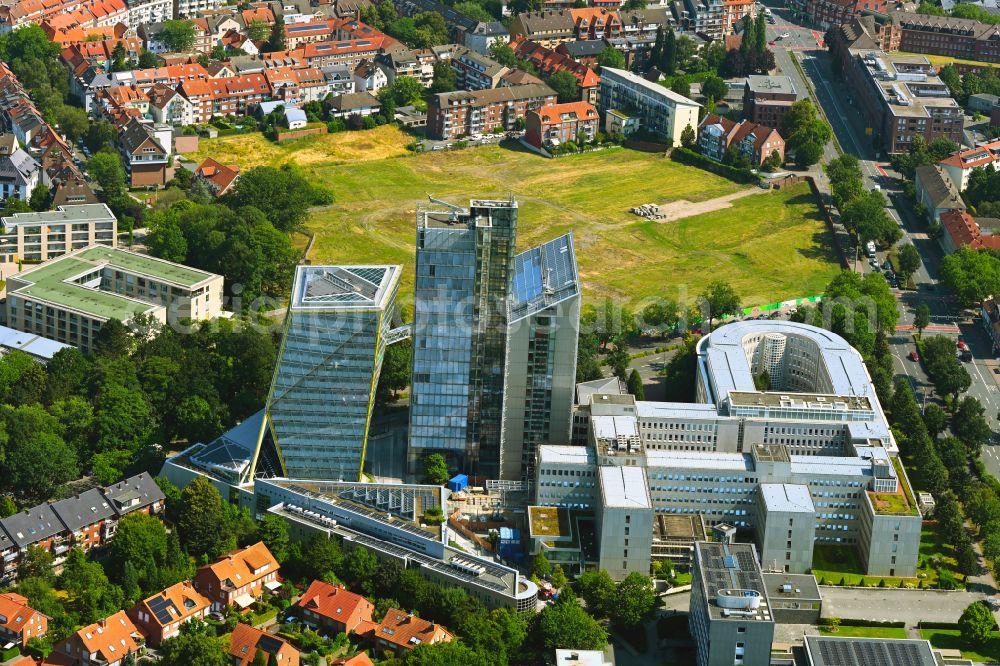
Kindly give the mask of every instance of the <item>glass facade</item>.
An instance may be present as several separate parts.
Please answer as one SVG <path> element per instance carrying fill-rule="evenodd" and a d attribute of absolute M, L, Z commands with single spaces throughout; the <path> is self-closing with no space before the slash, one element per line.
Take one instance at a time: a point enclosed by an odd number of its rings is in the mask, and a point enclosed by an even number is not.
<path fill-rule="evenodd" d="M 384 355 L 386 334 L 391 326 L 401 269 L 397 266 L 330 267 L 300 266 L 297 273 L 282 346 L 267 405 L 271 439 L 283 473 L 292 478 L 356 481 L 361 478 L 374 395 Z"/>
<path fill-rule="evenodd" d="M 414 346 L 410 432 L 410 460 L 420 459 L 427 450 L 445 451 L 469 473 L 495 478 L 499 477 L 503 422 L 503 400 L 505 379 L 508 307 L 516 233 L 517 203 L 513 201 L 474 201 L 469 209 L 455 213 L 418 211 L 416 283 L 415 287 Z"/>

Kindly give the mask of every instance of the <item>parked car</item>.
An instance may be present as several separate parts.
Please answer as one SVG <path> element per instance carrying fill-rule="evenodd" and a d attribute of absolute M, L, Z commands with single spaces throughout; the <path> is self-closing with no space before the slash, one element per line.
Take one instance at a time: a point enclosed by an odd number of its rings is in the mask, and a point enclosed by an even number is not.
<path fill-rule="evenodd" d="M 915 362 L 919 362 L 920 358 L 918 353 L 915 351 L 911 351 L 908 356 L 910 360 Z"/>

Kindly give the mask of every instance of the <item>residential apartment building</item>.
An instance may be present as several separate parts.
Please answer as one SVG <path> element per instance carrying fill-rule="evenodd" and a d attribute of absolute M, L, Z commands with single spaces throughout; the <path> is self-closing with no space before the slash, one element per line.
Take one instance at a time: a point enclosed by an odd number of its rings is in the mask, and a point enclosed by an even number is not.
<path fill-rule="evenodd" d="M 201 16 L 203 13 L 217 10 L 221 8 L 224 4 L 222 0 L 174 0 L 174 13 L 177 18 L 189 18 Z"/>
<path fill-rule="evenodd" d="M 699 128 L 699 146 L 703 154 L 717 161 L 723 161 L 731 147 L 738 153 L 746 157 L 754 167 L 759 167 L 775 153 L 783 163 L 785 144 L 784 140 L 776 130 L 747 120 L 736 122 L 714 114 L 707 114 Z"/>
<path fill-rule="evenodd" d="M 928 144 L 940 137 L 962 144 L 963 112 L 957 102 L 951 98 L 947 87 L 936 74 L 933 66 L 925 56 L 915 55 L 891 54 L 870 48 L 846 49 L 835 47 L 841 59 L 843 74 L 872 136 L 887 153 L 909 152 L 915 137 L 920 136 Z"/>
<path fill-rule="evenodd" d="M 911 12 L 886 12 L 887 20 L 877 17 L 887 33 L 885 40 L 892 49 L 915 53 L 946 56 L 991 63 L 1000 63 L 1000 26 L 947 16 L 934 16 Z"/>
<path fill-rule="evenodd" d="M 96 335 L 105 321 L 114 317 L 126 324 L 138 313 L 148 314 L 163 322 L 201 321 L 216 318 L 222 310 L 223 277 L 133 252 L 97 245 L 93 245 L 52 259 L 7 278 L 6 325 L 17 330 L 34 333 L 90 351 Z"/>
<path fill-rule="evenodd" d="M 41 183 L 42 172 L 41 166 L 29 153 L 22 149 L 15 135 L 11 133 L 0 134 L 0 198 L 5 202 L 9 199 L 17 199 L 23 202 L 27 202 L 35 188 Z"/>
<path fill-rule="evenodd" d="M 940 223 L 941 216 L 949 211 L 966 211 L 966 206 L 960 192 L 940 165 L 923 165 L 915 169 L 914 178 L 914 184 L 916 199 L 924 206 L 929 222 Z"/>
<path fill-rule="evenodd" d="M 300 652 L 284 640 L 272 634 L 239 622 L 234 629 L 230 636 L 228 654 L 230 666 L 251 666 L 256 663 L 260 663 L 258 659 L 258 654 L 263 653 L 263 659 L 270 666 L 300 666 Z"/>
<path fill-rule="evenodd" d="M 600 100 L 599 109 L 606 114 L 612 111 L 622 112 L 637 119 L 640 126 L 652 133 L 662 135 L 676 146 L 681 145 L 681 135 L 686 127 L 697 128 L 699 104 L 658 84 L 650 82 L 628 71 L 605 67 L 602 71 L 600 86 Z"/>
<path fill-rule="evenodd" d="M 598 7 L 583 7 L 568 10 L 573 22 L 576 40 L 591 41 L 602 41 L 607 38 L 619 37 L 622 33 L 622 20 L 618 12 Z"/>
<path fill-rule="evenodd" d="M 524 119 L 528 111 L 557 103 L 556 93 L 548 86 L 537 84 L 530 84 L 486 90 L 442 93 L 431 96 L 428 107 L 428 135 L 437 139 L 456 139 L 467 135 L 488 133 L 500 128 L 504 130 L 513 130 L 518 120 Z"/>
<path fill-rule="evenodd" d="M 146 638 L 147 643 L 152 647 L 160 647 L 164 641 L 177 635 L 182 625 L 193 620 L 201 620 L 205 618 L 211 606 L 211 602 L 196 590 L 189 581 L 183 581 L 161 591 L 140 602 L 126 612 L 128 617 Z"/>
<path fill-rule="evenodd" d="M 890 7 L 888 0 L 794 0 L 796 8 L 800 9 L 806 13 L 815 25 L 824 30 L 828 28 L 846 23 L 859 16 L 863 12 L 873 12 L 886 13 Z"/>
<path fill-rule="evenodd" d="M 24 649 L 30 639 L 43 637 L 47 632 L 49 617 L 30 607 L 27 598 L 12 592 L 0 593 L 0 638 L 4 645 L 12 643 Z"/>
<path fill-rule="evenodd" d="M 426 454 L 439 451 L 468 473 L 489 478 L 521 479 L 524 450 L 533 448 L 529 429 L 537 425 L 545 441 L 568 441 L 570 433 L 569 409 L 563 414 L 562 406 L 572 401 L 575 366 L 575 345 L 572 331 L 579 331 L 579 284 L 571 237 L 565 236 L 522 254 L 514 253 L 518 207 L 516 201 L 471 201 L 469 208 L 452 207 L 451 211 L 418 209 L 412 397 L 408 449 L 408 467 L 416 469 Z M 455 313 L 455 303 L 491 303 L 489 309 L 465 307 Z M 519 378 L 506 377 L 505 367 L 528 368 Z M 538 335 L 537 348 L 531 349 L 532 336 Z"/>
<path fill-rule="evenodd" d="M 93 489 L 51 504 L 43 504 L 0 520 L 0 584 L 9 585 L 16 580 L 18 563 L 31 546 L 43 548 L 53 554 L 56 563 L 61 563 L 70 548 L 78 547 L 86 551 L 107 544 L 114 534 L 121 517 L 139 511 L 149 514 L 158 514 L 164 509 L 165 497 L 151 477 L 144 473 L 107 487 Z"/>
<path fill-rule="evenodd" d="M 748 16 L 753 17 L 756 15 L 754 0 L 724 0 L 723 7 L 722 34 L 725 35 L 735 33 L 737 27 L 744 17 Z"/>
<path fill-rule="evenodd" d="M 148 92 L 149 104 L 149 113 L 155 123 L 179 127 L 191 125 L 195 122 L 195 105 L 177 90 L 164 84 L 157 84 Z"/>
<path fill-rule="evenodd" d="M 199 568 L 195 575 L 193 582 L 195 588 L 210 601 L 212 610 L 219 611 L 234 606 L 241 610 L 249 607 L 261 598 L 265 591 L 272 593 L 281 588 L 281 584 L 278 580 L 278 563 L 262 541 L 241 550 L 230 553 L 214 563 Z"/>
<path fill-rule="evenodd" d="M 799 94 L 790 78 L 786 76 L 756 75 L 749 75 L 744 85 L 743 104 L 743 117 L 753 122 L 774 128 L 779 128 L 785 114 L 794 102 L 798 100 Z"/>
<path fill-rule="evenodd" d="M 373 621 L 374 605 L 364 597 L 346 590 L 342 585 L 338 586 L 314 579 L 306 591 L 295 604 L 295 609 L 306 621 L 316 625 L 320 630 L 329 635 L 363 633 Z"/>
<path fill-rule="evenodd" d="M 968 186 L 969 178 L 975 168 L 982 168 L 995 170 L 1000 170 L 1000 140 L 995 140 L 990 142 L 960 151 L 942 160 L 938 164 L 959 191 L 964 192 Z"/>
<path fill-rule="evenodd" d="M 359 480 L 363 472 L 368 430 L 388 335 L 397 316 L 396 297 L 402 270 L 399 266 L 298 266 L 294 280 L 281 350 L 266 406 L 268 429 L 262 436 L 256 463 L 263 469 L 274 469 L 291 478 Z M 332 401 L 338 406 L 335 413 L 328 408 Z M 338 363 L 329 363 L 334 356 Z"/>
<path fill-rule="evenodd" d="M 512 39 L 518 36 L 554 50 L 560 43 L 577 40 L 578 31 L 576 23 L 570 10 L 566 9 L 548 10 L 521 13 L 514 17 L 509 28 Z"/>
<path fill-rule="evenodd" d="M 501 79 L 510 69 L 485 56 L 465 47 L 456 47 L 452 53 L 449 61 L 456 74 L 457 90 L 480 90 L 496 88 L 500 85 Z"/>
<path fill-rule="evenodd" d="M 172 130 L 167 127 L 159 129 L 151 123 L 133 117 L 120 131 L 118 138 L 119 150 L 130 187 L 162 187 L 166 185 L 172 137 Z"/>
<path fill-rule="evenodd" d="M 551 49 L 538 43 L 515 36 L 510 45 L 518 57 L 532 64 L 538 71 L 543 80 L 560 71 L 566 71 L 573 75 L 576 80 L 581 101 L 596 105 L 597 101 L 600 78 L 593 70 L 564 54 Z"/>
<path fill-rule="evenodd" d="M 80 629 L 54 646 L 50 659 L 52 663 L 66 663 L 62 660 L 82 666 L 121 666 L 129 655 L 140 655 L 144 650 L 146 640 L 124 611 L 119 612 Z"/>
<path fill-rule="evenodd" d="M 689 619 L 689 627 L 697 648 L 697 666 L 731 666 L 736 663 L 750 666 L 766 666 L 771 663 L 770 657 L 775 625 L 769 591 L 765 585 L 753 544 L 700 542 L 695 544 Z"/>
<path fill-rule="evenodd" d="M 536 147 L 541 148 L 547 145 L 556 146 L 564 144 L 569 141 L 578 142 L 583 138 L 588 142 L 594 139 L 599 129 L 600 122 L 596 107 L 586 102 L 575 102 L 571 103 L 551 105 L 527 112 L 525 140 Z"/>
<path fill-rule="evenodd" d="M 195 171 L 194 178 L 205 183 L 215 197 L 219 197 L 227 193 L 238 180 L 240 172 L 239 165 L 223 165 L 209 157 L 204 160 Z"/>
<path fill-rule="evenodd" d="M 990 218 L 978 220 L 964 210 L 949 210 L 940 214 L 939 220 L 942 228 L 942 232 L 939 238 L 939 243 L 946 254 L 950 254 L 964 247 L 974 250 L 985 250 L 1000 251 L 1000 232 L 994 220 Z"/>
<path fill-rule="evenodd" d="M 60 255 L 92 245 L 117 246 L 117 219 L 104 203 L 67 205 L 59 206 L 51 212 L 20 213 L 0 218 L 4 230 L 0 236 L 0 264 L 16 264 L 20 261 L 36 263 L 47 261 Z"/>
<path fill-rule="evenodd" d="M 442 626 L 395 608 L 391 608 L 386 611 L 384 618 L 374 629 L 374 636 L 375 648 L 378 653 L 400 657 L 422 644 L 433 644 L 452 641 L 455 637 Z"/>

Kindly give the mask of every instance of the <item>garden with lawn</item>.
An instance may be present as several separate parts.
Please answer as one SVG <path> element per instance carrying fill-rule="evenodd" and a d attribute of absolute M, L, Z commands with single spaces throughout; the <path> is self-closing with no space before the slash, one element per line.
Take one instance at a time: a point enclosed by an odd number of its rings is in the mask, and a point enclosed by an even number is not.
<path fill-rule="evenodd" d="M 825 636 L 851 637 L 868 638 L 901 639 L 907 639 L 906 628 L 896 627 L 866 626 L 848 626 L 840 625 L 836 631 L 832 631 L 825 627 L 820 627 L 820 633 Z"/>
<path fill-rule="evenodd" d="M 814 549 L 812 572 L 821 585 L 883 587 L 914 587 L 952 589 L 964 589 L 964 577 L 957 572 L 957 564 L 952 547 L 941 543 L 935 523 L 924 522 L 922 531 L 917 576 L 912 578 L 864 575 L 863 568 L 855 546 L 817 544 Z"/>
<path fill-rule="evenodd" d="M 994 631 L 988 641 L 984 645 L 971 646 L 961 637 L 959 629 L 921 629 L 920 634 L 923 639 L 929 640 L 932 646 L 937 649 L 960 650 L 964 658 L 979 662 L 995 663 L 1000 661 L 1000 631 Z"/>

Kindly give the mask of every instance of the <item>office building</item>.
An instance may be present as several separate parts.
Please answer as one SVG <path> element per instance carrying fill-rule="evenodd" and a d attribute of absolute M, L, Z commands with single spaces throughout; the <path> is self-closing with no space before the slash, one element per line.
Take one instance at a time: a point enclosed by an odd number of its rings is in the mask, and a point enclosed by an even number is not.
<path fill-rule="evenodd" d="M 114 248 L 117 244 L 117 220 L 108 207 L 102 203 L 59 206 L 55 211 L 19 213 L 1 218 L 4 232 L 0 236 L 0 263 L 13 264 L 20 262 L 44 262 L 57 256 L 95 244 L 104 245 Z"/>
<path fill-rule="evenodd" d="M 267 427 L 251 466 L 258 473 L 309 479 L 358 480 L 362 475 L 369 424 L 388 334 L 397 311 L 395 301 L 402 267 L 396 266 L 298 266 L 294 280 L 282 345 L 266 407 Z"/>
<path fill-rule="evenodd" d="M 794 102 L 798 100 L 799 94 L 790 78 L 786 76 L 756 75 L 749 75 L 744 85 L 743 100 L 743 116 L 752 122 L 775 128 L 779 128 L 785 114 Z"/>
<path fill-rule="evenodd" d="M 445 453 L 462 471 L 491 478 L 521 478 L 523 458 L 533 458 L 533 447 L 540 441 L 569 442 L 579 311 L 579 287 L 571 236 L 565 236 L 515 256 L 517 201 L 472 201 L 468 209 L 418 210 L 413 365 L 408 464 L 414 471 L 425 454 L 434 451 Z"/>
<path fill-rule="evenodd" d="M 771 602 L 752 544 L 698 542 L 696 546 L 692 576 L 689 624 L 692 637 L 697 645 L 697 666 L 732 666 L 737 663 L 746 666 L 769 666 L 775 621 L 771 614 Z"/>
<path fill-rule="evenodd" d="M 920 136 L 928 144 L 941 137 L 962 144 L 963 112 L 927 57 L 921 55 L 891 54 L 881 51 L 870 36 L 862 32 L 860 36 L 846 30 L 835 32 L 831 47 L 834 57 L 839 59 L 843 77 L 852 93 L 852 98 L 864 117 L 868 130 L 883 150 L 889 153 L 909 152 L 915 137 Z"/>
<path fill-rule="evenodd" d="M 811 567 L 813 542 L 854 548 L 870 575 L 915 576 L 922 520 L 887 424 L 860 355 L 839 336 L 806 324 L 749 321 L 720 328 L 699 342 L 697 403 L 662 403 L 635 401 L 632 396 L 578 391 L 588 403 L 575 409 L 573 429 L 587 428 L 587 446 L 538 446 L 535 505 L 601 514 L 601 505 L 615 495 L 605 467 L 634 468 L 630 478 L 647 486 L 652 510 L 643 528 L 655 539 L 630 541 L 630 558 L 676 559 L 683 544 L 669 541 L 670 526 L 661 524 L 660 516 L 697 517 L 710 527 L 724 523 L 754 531 L 766 570 L 800 574 Z M 771 378 L 771 392 L 757 391 L 753 380 L 766 370 Z M 596 564 L 613 571 L 619 564 L 598 549 Z M 584 552 L 555 540 L 565 560 Z M 560 523 L 569 525 L 559 533 L 569 533 L 575 522 L 570 515 Z M 599 543 L 606 523 L 593 521 Z"/>
<path fill-rule="evenodd" d="M 177 324 L 186 320 L 201 321 L 217 317 L 222 310 L 223 276 L 133 252 L 99 245 L 93 245 L 55 258 L 7 278 L 6 323 L 10 328 L 40 335 L 90 351 L 95 338 L 103 323 L 113 318 L 127 324 L 137 314 L 146 314 L 163 323 Z"/>
<path fill-rule="evenodd" d="M 641 77 L 628 71 L 605 67 L 601 70 L 599 109 L 604 114 L 611 112 L 626 113 L 631 118 L 637 119 L 638 126 L 654 134 L 661 135 L 675 146 L 681 145 L 681 134 L 688 125 L 695 131 L 698 126 L 698 111 L 701 105 L 661 85 L 647 81 Z M 610 124 L 606 117 L 605 124 Z"/>

